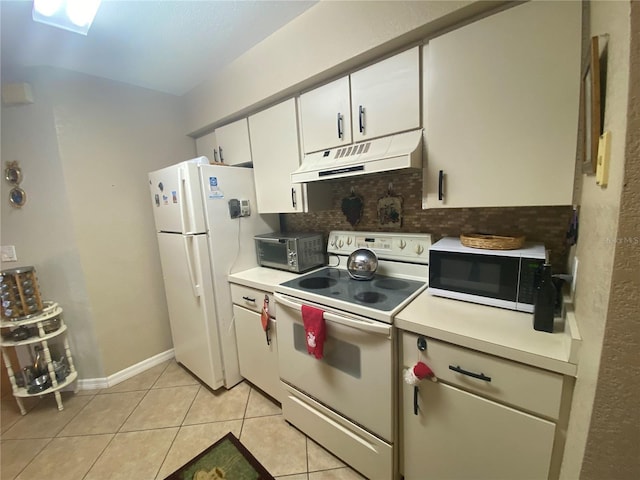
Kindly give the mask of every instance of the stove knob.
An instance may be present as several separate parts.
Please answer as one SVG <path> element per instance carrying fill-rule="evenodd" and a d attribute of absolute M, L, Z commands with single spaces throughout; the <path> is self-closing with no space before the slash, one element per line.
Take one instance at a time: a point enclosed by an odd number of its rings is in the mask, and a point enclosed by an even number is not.
<path fill-rule="evenodd" d="M 343 240 L 339 240 L 338 243 L 339 248 L 342 248 L 344 244 Z"/>
<path fill-rule="evenodd" d="M 333 238 L 330 242 L 330 244 L 332 247 L 336 245 L 337 241 L 337 236 Z"/>
<path fill-rule="evenodd" d="M 399 247 L 402 251 L 406 246 L 406 241 L 402 240 L 401 239 L 399 243 Z"/>
<path fill-rule="evenodd" d="M 424 247 L 422 245 L 418 244 L 417 244 L 415 248 L 415 253 L 419 255 L 423 253 L 424 251 Z"/>
<path fill-rule="evenodd" d="M 352 242 L 352 238 L 351 237 L 347 237 L 346 243 L 350 246 Z"/>

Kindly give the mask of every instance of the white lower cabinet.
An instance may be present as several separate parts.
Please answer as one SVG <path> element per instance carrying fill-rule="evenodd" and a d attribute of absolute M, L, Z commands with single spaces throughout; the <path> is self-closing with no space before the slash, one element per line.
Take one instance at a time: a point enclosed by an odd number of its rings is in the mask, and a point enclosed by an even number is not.
<path fill-rule="evenodd" d="M 270 320 L 269 343 L 261 322 L 261 311 L 265 295 L 270 299 L 269 306 L 271 315 L 275 316 L 275 304 L 271 294 L 260 290 L 238 285 L 231 284 L 233 307 L 240 373 L 244 378 L 276 400 L 282 402 L 283 393 L 279 377 L 276 324 L 274 317 Z"/>
<path fill-rule="evenodd" d="M 557 450 L 558 409 L 549 410 L 547 401 L 551 396 L 551 404 L 560 405 L 563 389 L 563 376 L 425 337 L 427 350 L 419 351 L 417 347 L 418 335 L 402 332 L 402 370 L 413 366 L 418 359 L 432 368 L 439 381 L 421 380 L 416 387 L 401 382 L 401 470 L 406 480 L 451 479 L 495 480 L 500 479 L 546 479 L 553 476 L 552 459 Z M 528 398 L 533 400 L 521 404 L 519 398 Z M 547 416 L 539 415 L 539 411 L 547 412 Z M 520 378 L 521 382 L 513 382 L 513 378 Z"/>
<path fill-rule="evenodd" d="M 414 387 L 406 384 L 403 389 L 404 473 L 406 480 L 441 479 L 547 479 L 556 424 L 491 401 L 449 385 L 424 381 L 420 386 L 417 398 L 418 412 L 414 414 Z"/>

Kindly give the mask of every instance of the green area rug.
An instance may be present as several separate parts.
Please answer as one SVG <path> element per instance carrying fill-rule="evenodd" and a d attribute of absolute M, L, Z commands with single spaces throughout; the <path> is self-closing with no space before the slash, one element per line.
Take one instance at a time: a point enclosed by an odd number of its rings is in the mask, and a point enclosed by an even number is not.
<path fill-rule="evenodd" d="M 238 439 L 230 432 L 204 451 L 167 477 L 166 480 L 275 480 L 246 448 L 242 445 Z"/>

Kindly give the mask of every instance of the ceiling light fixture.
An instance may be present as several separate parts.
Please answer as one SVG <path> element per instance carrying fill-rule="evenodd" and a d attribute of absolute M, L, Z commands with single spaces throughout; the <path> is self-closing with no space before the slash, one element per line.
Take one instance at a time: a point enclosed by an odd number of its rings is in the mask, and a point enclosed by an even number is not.
<path fill-rule="evenodd" d="M 102 0 L 34 0 L 33 5 L 32 16 L 33 20 L 70 31 L 86 35 L 93 21 Z"/>

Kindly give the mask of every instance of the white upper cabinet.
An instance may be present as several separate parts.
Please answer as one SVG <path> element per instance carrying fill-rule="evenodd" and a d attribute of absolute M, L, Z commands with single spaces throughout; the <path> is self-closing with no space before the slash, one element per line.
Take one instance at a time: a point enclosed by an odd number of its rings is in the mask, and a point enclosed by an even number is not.
<path fill-rule="evenodd" d="M 329 208 L 331 197 L 326 194 L 327 186 L 309 186 L 301 184 L 292 184 L 290 174 L 300 166 L 300 149 L 298 133 L 298 120 L 296 100 L 292 98 L 249 117 L 249 122 L 256 194 L 259 213 L 298 213 L 320 208 Z"/>
<path fill-rule="evenodd" d="M 211 132 L 199 137 L 195 139 L 196 145 L 196 152 L 197 156 L 206 156 L 210 163 L 216 163 L 218 158 L 217 145 L 216 139 L 215 132 Z"/>
<path fill-rule="evenodd" d="M 300 151 L 299 147 L 297 117 L 295 99 L 291 99 L 249 117 L 249 127 L 251 134 L 251 143 L 253 154 L 253 165 L 258 208 L 259 213 L 294 213 L 303 211 L 303 202 L 301 196 L 301 185 L 291 185 L 290 174 L 298 168 L 300 163 Z"/>
<path fill-rule="evenodd" d="M 504 206 L 571 205 L 573 193 L 579 109 L 581 42 L 581 2 L 545 2 L 531 1 L 482 19 L 433 39 L 423 51 L 424 79 L 423 93 L 427 152 L 427 165 L 423 202 L 423 207 L 481 207 Z"/>
<path fill-rule="evenodd" d="M 220 127 L 215 130 L 215 137 L 217 145 L 217 158 L 214 157 L 213 161 L 230 165 L 247 164 L 252 162 L 251 150 L 249 138 L 248 121 L 244 118 L 230 124 Z"/>
<path fill-rule="evenodd" d="M 318 151 L 420 127 L 420 87 L 419 46 L 406 51 L 355 72 L 300 96 L 303 144 L 305 154 Z"/>
<path fill-rule="evenodd" d="M 304 151 L 308 153 L 351 143 L 352 139 L 351 132 L 351 115 L 349 85 L 349 77 L 347 76 L 315 89 L 300 96 L 300 103 L 302 122 L 302 133 L 304 145 Z"/>
<path fill-rule="evenodd" d="M 415 47 L 351 74 L 351 112 L 353 127 L 353 139 L 356 143 L 361 140 L 383 136 L 398 132 L 420 128 L 420 93 L 419 48 Z"/>

